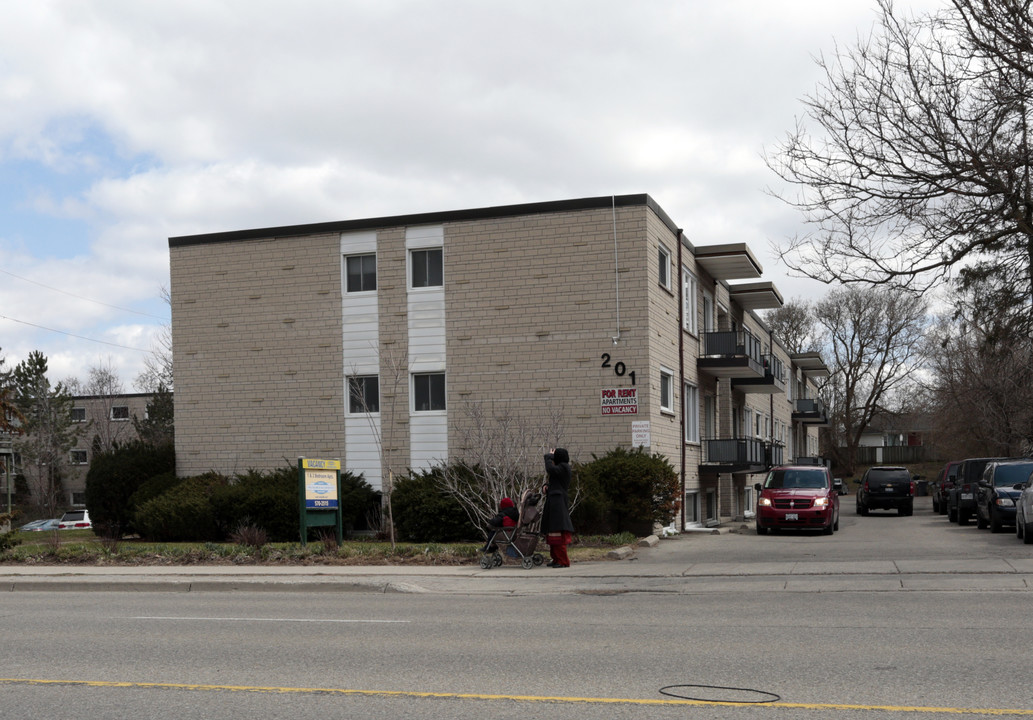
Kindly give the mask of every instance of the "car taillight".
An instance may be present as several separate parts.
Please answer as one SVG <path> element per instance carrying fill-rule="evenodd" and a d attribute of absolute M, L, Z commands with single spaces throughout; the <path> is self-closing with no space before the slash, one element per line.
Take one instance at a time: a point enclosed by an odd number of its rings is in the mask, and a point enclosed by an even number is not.
<path fill-rule="evenodd" d="M 969 491 L 971 490 L 971 485 L 967 483 L 961 485 L 961 488 L 960 488 L 962 492 Z"/>
<path fill-rule="evenodd" d="M 79 528 L 88 528 L 91 526 L 87 523 L 84 522 L 74 523 L 74 527 Z"/>
<path fill-rule="evenodd" d="M 913 480 L 910 484 L 910 495 L 914 496 L 916 492 L 916 485 L 914 481 Z"/>
<path fill-rule="evenodd" d="M 865 492 L 869 491 L 869 484 L 867 480 L 865 480 L 863 489 Z"/>

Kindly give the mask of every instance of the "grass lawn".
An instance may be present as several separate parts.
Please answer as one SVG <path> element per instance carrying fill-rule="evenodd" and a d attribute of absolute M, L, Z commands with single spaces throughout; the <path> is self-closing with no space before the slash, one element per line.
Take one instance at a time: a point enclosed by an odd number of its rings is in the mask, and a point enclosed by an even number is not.
<path fill-rule="evenodd" d="M 479 563 L 481 543 L 396 543 L 393 549 L 390 543 L 366 539 L 345 540 L 340 546 L 313 541 L 304 546 L 299 543 L 270 543 L 257 547 L 232 543 L 196 542 L 157 543 L 133 539 L 114 541 L 99 538 L 90 530 L 66 530 L 60 531 L 14 533 L 15 546 L 0 552 L 0 564 L 154 565 L 405 565 L 463 565 Z M 573 561 L 604 560 L 612 548 L 634 543 L 635 537 L 627 533 L 613 536 L 579 538 L 568 550 Z M 543 541 L 538 546 L 538 552 L 548 558 L 548 548 Z"/>

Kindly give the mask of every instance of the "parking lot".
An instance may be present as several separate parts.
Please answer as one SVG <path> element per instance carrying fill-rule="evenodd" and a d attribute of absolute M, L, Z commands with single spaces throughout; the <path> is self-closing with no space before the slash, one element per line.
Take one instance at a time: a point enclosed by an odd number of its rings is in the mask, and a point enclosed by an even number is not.
<path fill-rule="evenodd" d="M 726 525 L 720 535 L 689 533 L 677 545 L 677 553 L 684 560 L 712 563 L 738 563 L 790 561 L 930 560 L 994 560 L 1012 558 L 1033 558 L 1033 547 L 1025 545 L 1015 537 L 1013 528 L 1009 527 L 999 534 L 977 529 L 974 523 L 965 526 L 949 523 L 946 516 L 933 512 L 931 496 L 916 497 L 913 516 L 900 516 L 894 511 L 872 511 L 866 518 L 856 515 L 853 495 L 840 496 L 841 507 L 840 530 L 831 536 L 822 535 L 820 531 L 785 531 L 758 537 L 751 521 Z M 642 562 L 654 561 L 646 554 L 642 554 Z"/>

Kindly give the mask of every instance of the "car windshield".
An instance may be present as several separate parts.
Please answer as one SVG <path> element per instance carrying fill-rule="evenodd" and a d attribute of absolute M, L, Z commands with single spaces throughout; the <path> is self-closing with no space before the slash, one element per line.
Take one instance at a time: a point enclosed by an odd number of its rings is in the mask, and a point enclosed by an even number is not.
<path fill-rule="evenodd" d="M 994 474 L 994 487 L 1013 486 L 1013 485 L 1026 482 L 1033 471 L 1033 463 L 1022 463 L 1011 465 L 999 465 Z"/>
<path fill-rule="evenodd" d="M 795 488 L 808 489 L 819 489 L 828 487 L 827 474 L 821 470 L 797 469 L 784 469 L 770 472 L 763 487 L 774 489 L 791 489 Z"/>

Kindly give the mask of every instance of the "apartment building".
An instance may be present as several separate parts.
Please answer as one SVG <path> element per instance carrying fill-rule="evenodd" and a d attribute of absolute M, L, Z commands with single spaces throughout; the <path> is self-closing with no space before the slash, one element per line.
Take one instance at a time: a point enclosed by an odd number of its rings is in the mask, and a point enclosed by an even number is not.
<path fill-rule="evenodd" d="M 29 492 L 39 501 L 39 495 L 49 484 L 47 475 L 57 472 L 61 480 L 60 496 L 55 500 L 58 506 L 84 506 L 86 477 L 93 456 L 97 450 L 109 450 L 118 445 L 123 445 L 139 438 L 132 418 L 145 418 L 153 395 L 148 393 L 94 396 L 72 396 L 70 408 L 73 437 L 73 445 L 57 467 L 49 467 L 47 463 L 29 461 L 18 453 L 18 438 L 12 435 L 0 434 L 0 491 L 4 496 L 15 491 L 15 475 L 25 475 Z"/>
<path fill-rule="evenodd" d="M 180 475 L 278 468 L 300 456 L 340 458 L 345 467 L 380 488 L 387 457 L 392 467 L 427 468 L 468 452 L 464 423 L 475 406 L 553 424 L 576 461 L 619 447 L 645 446 L 666 456 L 683 477 L 683 525 L 711 524 L 749 515 L 753 506 L 751 474 L 783 460 L 817 457 L 817 427 L 825 421 L 813 380 L 827 371 L 817 354 L 789 355 L 755 312 L 782 304 L 781 297 L 746 244 L 696 247 L 650 196 L 625 195 L 175 237 L 170 239 L 173 357 L 176 370 L 176 458 Z"/>

